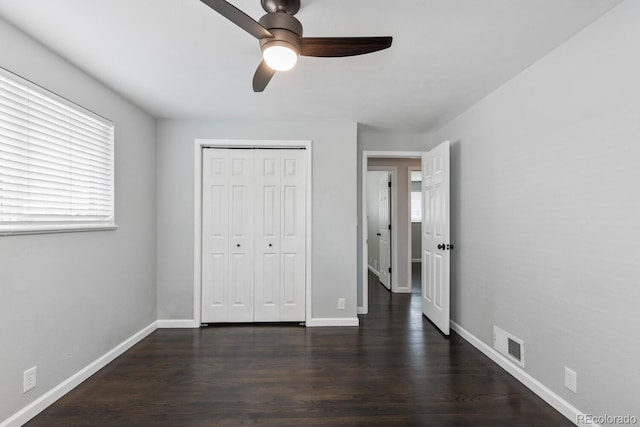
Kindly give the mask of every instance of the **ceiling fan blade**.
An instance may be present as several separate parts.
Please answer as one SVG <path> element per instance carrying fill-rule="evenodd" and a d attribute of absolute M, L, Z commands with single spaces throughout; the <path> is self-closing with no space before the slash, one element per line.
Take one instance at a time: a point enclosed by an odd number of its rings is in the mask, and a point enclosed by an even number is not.
<path fill-rule="evenodd" d="M 264 60 L 260 64 L 255 73 L 253 80 L 253 88 L 254 92 L 263 92 L 267 85 L 275 74 L 277 72 L 269 67 Z"/>
<path fill-rule="evenodd" d="M 323 37 L 319 38 L 309 37 L 303 37 L 299 39 L 300 43 L 300 55 L 304 56 L 319 57 L 342 57 L 366 54 L 382 50 L 390 47 L 392 43 L 392 37 Z"/>
<path fill-rule="evenodd" d="M 229 20 L 255 37 L 255 38 L 260 39 L 267 37 L 273 37 L 273 34 L 252 18 L 231 4 L 224 0 L 200 0 L 205 4 L 219 13 Z"/>

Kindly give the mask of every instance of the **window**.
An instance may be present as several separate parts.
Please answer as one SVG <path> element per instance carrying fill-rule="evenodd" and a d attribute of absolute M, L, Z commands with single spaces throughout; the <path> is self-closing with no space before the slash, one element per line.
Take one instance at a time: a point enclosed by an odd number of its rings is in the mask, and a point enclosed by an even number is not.
<path fill-rule="evenodd" d="M 0 68 L 0 234 L 68 231 L 86 229 L 114 228 L 114 195 L 113 180 L 114 128 L 112 123 L 80 107 Z"/>
<path fill-rule="evenodd" d="M 411 177 L 411 222 L 422 222 L 422 178 L 421 171 L 410 171 Z"/>

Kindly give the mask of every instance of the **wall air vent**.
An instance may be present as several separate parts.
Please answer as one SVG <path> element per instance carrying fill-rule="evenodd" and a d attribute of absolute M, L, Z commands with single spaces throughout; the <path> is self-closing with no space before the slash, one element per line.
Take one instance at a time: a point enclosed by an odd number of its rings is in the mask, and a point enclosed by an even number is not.
<path fill-rule="evenodd" d="M 494 348 L 510 360 L 521 367 L 525 367 L 524 350 L 524 342 L 520 339 L 499 328 L 494 325 Z"/>

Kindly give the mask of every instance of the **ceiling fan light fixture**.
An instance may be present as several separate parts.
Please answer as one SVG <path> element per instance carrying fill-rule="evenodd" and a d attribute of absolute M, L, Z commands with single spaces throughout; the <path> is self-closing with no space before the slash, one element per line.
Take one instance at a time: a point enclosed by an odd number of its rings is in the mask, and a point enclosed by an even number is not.
<path fill-rule="evenodd" d="M 263 58 L 267 65 L 274 70 L 279 71 L 287 71 L 292 69 L 296 64 L 298 59 L 299 53 L 292 44 L 283 41 L 274 41 L 263 46 Z"/>

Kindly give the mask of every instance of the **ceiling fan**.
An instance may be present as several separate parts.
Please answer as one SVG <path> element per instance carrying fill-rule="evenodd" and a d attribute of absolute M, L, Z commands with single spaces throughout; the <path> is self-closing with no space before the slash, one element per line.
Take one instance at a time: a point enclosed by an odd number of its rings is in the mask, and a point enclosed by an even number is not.
<path fill-rule="evenodd" d="M 253 92 L 262 92 L 277 71 L 286 71 L 292 69 L 295 65 L 299 56 L 324 57 L 341 57 L 352 56 L 370 53 L 389 48 L 392 43 L 392 37 L 302 37 L 303 31 L 302 24 L 294 16 L 300 8 L 300 0 L 261 0 L 262 7 L 268 13 L 257 21 L 252 18 L 225 0 L 200 0 L 205 4 L 216 11 L 259 40 L 263 56 L 263 59 L 255 73 L 253 80 Z"/>

